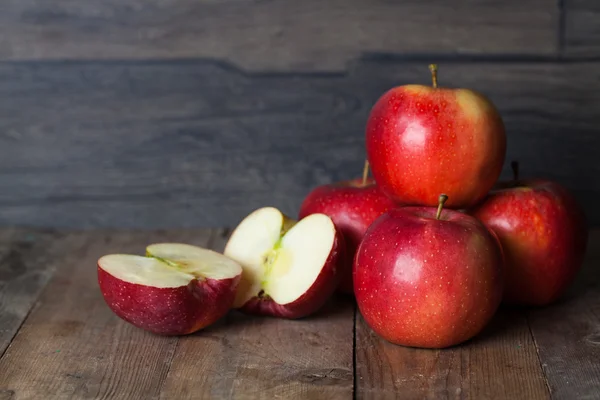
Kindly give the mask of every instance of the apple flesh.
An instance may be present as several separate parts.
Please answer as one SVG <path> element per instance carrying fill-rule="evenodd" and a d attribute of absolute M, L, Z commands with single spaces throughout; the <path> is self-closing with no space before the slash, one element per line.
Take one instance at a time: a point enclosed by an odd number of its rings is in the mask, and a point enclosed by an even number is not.
<path fill-rule="evenodd" d="M 508 304 L 531 306 L 543 306 L 554 302 L 564 293 L 582 266 L 584 256 L 587 244 L 588 232 L 584 214 L 574 198 L 565 188 L 555 182 L 544 180 L 527 180 L 500 184 L 501 189 L 495 190 L 479 205 L 470 212 L 496 233 L 502 245 L 506 257 L 504 302 Z"/>
<path fill-rule="evenodd" d="M 247 313 L 294 319 L 305 317 L 318 311 L 332 295 L 339 283 L 340 276 L 338 263 L 343 250 L 343 240 L 330 217 L 323 214 L 313 214 L 299 221 L 291 220 L 274 207 L 265 207 L 254 211 L 249 215 L 236 227 L 226 245 L 224 254 L 241 265 L 244 270 L 233 307 Z"/>
<path fill-rule="evenodd" d="M 314 213 L 322 213 L 329 216 L 343 236 L 346 250 L 342 263 L 342 275 L 338 290 L 343 293 L 350 294 L 354 293 L 352 277 L 352 268 L 355 252 L 367 229 L 376 218 L 396 206 L 394 202 L 379 190 L 373 179 L 355 179 L 353 180 L 318 186 L 311 191 L 304 200 L 299 210 L 299 220 Z"/>
<path fill-rule="evenodd" d="M 434 73 L 434 86 L 410 85 L 394 87 L 382 95 L 374 105 L 368 118 L 366 130 L 366 148 L 373 175 L 380 189 L 395 201 L 406 205 L 437 206 L 439 192 L 449 195 L 447 207 L 456 209 L 469 207 L 481 200 L 491 189 L 501 173 L 506 151 L 506 139 L 504 125 L 500 115 L 492 103 L 483 95 L 471 90 L 437 87 L 437 78 Z"/>
<path fill-rule="evenodd" d="M 367 324 L 381 337 L 392 343 L 410 347 L 431 348 L 443 348 L 459 344 L 477 335 L 493 317 L 501 301 L 503 285 L 502 266 L 502 251 L 496 238 L 484 225 L 472 216 L 453 210 L 444 210 L 437 220 L 435 207 L 404 207 L 392 210 L 377 219 L 368 230 L 357 251 L 354 267 L 355 294 L 358 307 Z"/>
<path fill-rule="evenodd" d="M 119 317 L 137 327 L 161 335 L 183 335 L 195 332 L 210 325 L 226 314 L 233 303 L 242 272 L 241 266 L 235 262 L 216 252 L 191 245 L 175 243 L 162 243 L 148 246 L 146 257 L 137 255 L 121 254 L 105 255 L 98 260 L 98 281 L 103 296 L 110 309 Z"/>

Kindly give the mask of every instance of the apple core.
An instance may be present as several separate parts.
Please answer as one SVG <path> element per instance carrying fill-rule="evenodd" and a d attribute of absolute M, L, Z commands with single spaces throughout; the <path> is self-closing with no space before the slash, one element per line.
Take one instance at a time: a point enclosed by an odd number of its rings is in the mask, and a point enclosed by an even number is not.
<path fill-rule="evenodd" d="M 223 253 L 243 266 L 242 278 L 234 304 L 234 308 L 240 308 L 253 298 L 270 299 L 279 304 L 291 303 L 300 297 L 313 285 L 326 262 L 333 246 L 336 235 L 335 226 L 329 217 L 323 214 L 313 214 L 297 222 L 287 217 L 275 208 L 265 207 L 255 211 L 243 220 L 233 232 Z"/>

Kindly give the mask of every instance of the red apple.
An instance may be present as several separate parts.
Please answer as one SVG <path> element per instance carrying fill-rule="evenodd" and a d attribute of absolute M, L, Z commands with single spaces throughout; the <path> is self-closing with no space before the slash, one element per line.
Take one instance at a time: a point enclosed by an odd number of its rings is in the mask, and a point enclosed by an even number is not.
<path fill-rule="evenodd" d="M 108 306 L 117 316 L 139 328 L 161 335 L 183 335 L 197 331 L 213 323 L 226 314 L 233 304 L 237 287 L 241 277 L 242 270 L 239 264 L 213 251 L 185 244 L 169 243 L 149 245 L 147 257 L 125 254 L 112 254 L 101 257 L 98 261 L 98 281 L 103 296 Z"/>
<path fill-rule="evenodd" d="M 318 311 L 332 295 L 339 283 L 340 277 L 339 261 L 344 250 L 343 238 L 337 230 L 331 218 L 323 214 L 313 214 L 299 221 L 292 220 L 273 207 L 265 207 L 254 211 L 249 215 L 236 227 L 226 245 L 224 254 L 239 263 L 244 270 L 233 307 L 247 313 L 272 316 L 292 319 L 305 317 Z"/>
<path fill-rule="evenodd" d="M 503 182 L 479 205 L 470 212 L 497 233 L 500 240 L 506 257 L 504 302 L 508 304 L 542 306 L 556 301 L 565 291 L 581 267 L 587 245 L 588 229 L 583 211 L 569 192 L 558 183 L 547 180 L 518 180 L 516 176 L 514 181 L 510 183 Z M 512 163 L 516 174 L 517 164 Z"/>
<path fill-rule="evenodd" d="M 394 87 L 381 96 L 371 110 L 366 127 L 366 146 L 373 177 L 382 190 L 396 202 L 409 205 L 436 206 L 439 193 L 446 193 L 449 197 L 447 206 L 451 208 L 462 208 L 474 205 L 486 195 L 500 175 L 506 152 L 506 139 L 504 125 L 500 115 L 490 100 L 473 90 L 437 87 L 436 66 L 431 66 L 434 86 L 410 85 Z"/>
<path fill-rule="evenodd" d="M 389 342 L 410 347 L 443 348 L 461 343 L 477 335 L 491 319 L 500 304 L 503 286 L 502 265 L 502 252 L 496 237 L 479 221 L 470 215 L 454 210 L 442 210 L 443 196 L 438 211 L 431 207 L 406 207 L 393 209 L 377 219 L 368 230 L 357 251 L 354 267 L 355 295 L 360 312 L 373 331 Z"/>
<path fill-rule="evenodd" d="M 353 294 L 352 268 L 355 252 L 367 229 L 375 219 L 387 211 L 396 206 L 394 202 L 381 192 L 372 179 L 366 179 L 366 175 L 363 179 L 357 179 L 319 186 L 312 190 L 304 200 L 300 208 L 299 215 L 300 219 L 315 213 L 321 213 L 329 215 L 338 229 L 343 234 L 346 250 L 342 266 L 342 277 L 338 290 L 344 293 Z"/>

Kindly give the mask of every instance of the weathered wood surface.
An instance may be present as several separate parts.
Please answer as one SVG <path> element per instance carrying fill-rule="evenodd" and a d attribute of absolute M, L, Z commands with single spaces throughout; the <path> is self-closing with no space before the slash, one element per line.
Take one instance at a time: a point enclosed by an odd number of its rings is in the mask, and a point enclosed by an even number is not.
<path fill-rule="evenodd" d="M 344 74 L 246 74 L 220 63 L 197 61 L 145 62 L 0 63 L 0 225 L 18 224 L 65 227 L 99 227 L 232 226 L 254 209 L 271 204 L 294 216 L 304 196 L 315 185 L 360 175 L 364 156 L 364 127 L 372 104 L 386 90 L 395 85 L 414 82 L 428 84 L 430 78 L 426 63 L 377 58 L 358 62 Z M 577 194 L 593 224 L 600 224 L 600 210 L 593 205 L 600 194 L 600 180 L 588 178 L 600 175 L 600 165 L 596 161 L 600 140 L 600 92 L 590 85 L 600 80 L 600 63 L 588 62 L 560 64 L 545 62 L 517 63 L 488 62 L 476 63 L 448 62 L 440 63 L 440 85 L 471 87 L 488 95 L 499 106 L 508 128 L 508 160 L 519 159 L 524 176 L 542 176 L 558 180 Z M 510 175 L 507 161 L 504 176 Z"/>
<path fill-rule="evenodd" d="M 31 313 L 0 362 L 0 392 L 14 394 L 15 399 L 111 398 L 146 399 L 157 397 L 167 373 L 177 345 L 177 338 L 161 338 L 140 330 L 115 318 L 104 302 L 97 285 L 96 262 L 99 257 L 108 252 L 129 252 L 142 255 L 148 242 L 164 240 L 165 235 L 160 233 L 145 233 L 133 234 L 110 232 L 71 234 L 56 240 L 56 256 L 48 262 L 59 269 L 39 298 L 38 305 Z M 206 245 L 207 233 L 194 238 L 182 235 L 169 235 L 175 239 L 188 239 L 192 243 Z"/>
<path fill-rule="evenodd" d="M 347 61 L 366 53 L 467 54 L 523 54 L 556 55 L 559 18 L 558 3 L 545 0 L 506 0 L 502 2 L 467 0 L 449 2 L 442 0 L 392 2 L 383 0 L 336 0 L 324 2 L 319 0 L 290 1 L 228 0 L 224 1 L 204 0 L 155 0 L 147 1 L 133 0 L 83 1 L 57 0 L 11 0 L 3 2 L 0 16 L 0 60 L 58 59 L 133 59 L 206 57 L 227 60 L 249 70 L 283 70 L 320 71 L 342 70 Z"/>
<path fill-rule="evenodd" d="M 354 307 L 349 301 L 332 301 L 323 312 L 305 321 L 249 318 L 236 313 L 201 333 L 181 338 L 158 337 L 135 328 L 115 317 L 105 304 L 97 286 L 95 262 L 101 255 L 113 252 L 142 254 L 147 244 L 160 241 L 178 241 L 218 248 L 223 244 L 223 230 L 192 231 L 128 232 L 89 232 L 68 234 L 55 240 L 52 260 L 44 260 L 58 270 L 40 297 L 38 303 L 0 361 L 0 398 L 83 398 L 117 398 L 138 399 L 163 398 L 291 398 L 347 398 L 352 396 L 353 380 L 352 340 Z M 8 266 L 2 265 L 0 272 L 9 271 Z"/>
<path fill-rule="evenodd" d="M 168 375 L 161 392 L 161 398 L 168 399 L 198 398 L 307 399 L 352 399 L 353 387 L 353 320 L 354 308 L 350 300 L 340 298 L 333 301 L 316 316 L 303 320 L 291 321 L 268 318 L 254 318 L 234 311 L 222 322 L 197 335 L 181 338 Z"/>
<path fill-rule="evenodd" d="M 333 300 L 321 311 L 315 315 L 298 321 L 292 321 L 280 319 L 251 317 L 238 312 L 232 312 L 220 323 L 198 334 L 181 338 L 168 375 L 161 392 L 161 399 L 199 398 L 306 399 L 352 399 L 353 387 L 353 356 L 354 304 L 348 299 L 339 298 Z M 218 251 L 223 251 L 226 236 L 218 234 L 212 247 Z"/>
<path fill-rule="evenodd" d="M 413 399 L 516 399 L 530 400 L 549 398 L 548 390 L 524 313 L 508 310 L 501 310 L 490 324 L 480 336 L 460 346 L 443 350 L 424 350 L 397 346 L 389 343 L 379 337 L 369 328 L 361 317 L 357 317 L 356 344 L 356 388 L 357 398 L 366 399 L 386 399 L 390 398 Z"/>
<path fill-rule="evenodd" d="M 52 263 L 52 259 L 55 255 L 55 249 L 52 239 L 56 239 L 60 234 L 44 231 L 29 232 L 24 230 L 10 229 L 2 229 L 0 233 L 0 356 L 2 355 L 31 309 L 34 305 L 37 298 L 54 271 L 56 265 Z"/>
<path fill-rule="evenodd" d="M 584 267 L 562 301 L 551 307 L 529 311 L 529 320 L 534 338 L 539 349 L 540 361 L 548 377 L 548 383 L 554 399 L 600 399 L 600 231 L 592 231 Z"/>
<path fill-rule="evenodd" d="M 600 3 L 596 0 L 564 0 L 564 13 L 565 39 L 564 37 L 565 54 L 570 57 L 600 57 Z"/>
<path fill-rule="evenodd" d="M 25 247 L 21 244 L 21 256 L 31 272 L 46 268 L 48 276 L 55 272 L 0 361 L 0 399 L 57 398 L 345 398 L 403 399 L 440 398 L 512 399 L 600 399 L 599 384 L 598 308 L 600 304 L 600 230 L 592 231 L 584 268 L 564 299 L 555 305 L 539 309 L 503 308 L 481 335 L 462 345 L 443 350 L 423 350 L 391 345 L 377 337 L 353 310 L 354 306 L 345 298 L 334 298 L 322 312 L 301 322 L 245 316 L 234 311 L 211 327 L 194 335 L 178 338 L 159 337 L 134 328 L 114 315 L 104 303 L 97 287 L 95 263 L 98 257 L 109 252 L 142 253 L 147 243 L 159 241 L 182 241 L 222 250 L 228 232 L 218 229 L 206 230 L 51 232 L 47 231 L 0 229 L 0 248 L 5 249 L 16 243 L 31 243 Z M 0 265 L 0 287 L 10 287 L 12 264 L 3 261 Z M 21 293 L 4 292 L 0 306 L 1 313 Z M 25 299 L 25 315 L 37 299 L 33 294 Z"/>

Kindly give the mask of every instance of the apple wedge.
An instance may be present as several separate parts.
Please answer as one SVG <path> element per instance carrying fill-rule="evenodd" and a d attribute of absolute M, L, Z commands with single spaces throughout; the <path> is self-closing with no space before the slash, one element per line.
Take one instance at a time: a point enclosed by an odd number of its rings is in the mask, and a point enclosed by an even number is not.
<path fill-rule="evenodd" d="M 243 273 L 233 307 L 247 313 L 293 319 L 305 317 L 318 311 L 333 294 L 341 278 L 339 262 L 344 250 L 344 242 L 330 217 L 320 213 L 312 214 L 298 221 L 291 219 L 272 206 L 257 209 L 241 221 L 233 232 L 225 248 L 224 254 L 242 265 Z"/>
<path fill-rule="evenodd" d="M 103 296 L 108 306 L 117 316 L 139 328 L 161 335 L 183 335 L 197 331 L 213 323 L 226 314 L 233 303 L 242 272 L 241 265 L 214 251 L 186 244 L 172 243 L 161 243 L 147 246 L 147 256 L 120 254 L 105 255 L 98 260 L 98 281 Z"/>

